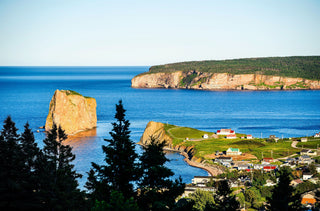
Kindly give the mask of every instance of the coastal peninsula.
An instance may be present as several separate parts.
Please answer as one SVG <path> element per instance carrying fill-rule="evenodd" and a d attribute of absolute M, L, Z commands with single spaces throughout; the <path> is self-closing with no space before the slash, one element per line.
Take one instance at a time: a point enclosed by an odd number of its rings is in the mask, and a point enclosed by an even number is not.
<path fill-rule="evenodd" d="M 261 58 L 241 59 L 214 61 L 205 61 L 185 62 L 154 66 L 151 67 L 148 72 L 140 74 L 134 77 L 131 82 L 133 88 L 163 88 L 184 89 L 207 90 L 293 90 L 316 89 L 320 89 L 320 56 L 302 56 L 300 57 L 279 57 Z"/>
<path fill-rule="evenodd" d="M 56 90 L 51 100 L 50 104 L 49 111 L 46 121 L 45 128 L 48 132 L 52 127 L 53 123 L 57 124 L 57 126 L 61 126 L 65 133 L 69 135 L 73 135 L 79 132 L 94 128 L 95 128 L 97 124 L 96 105 L 96 101 L 94 98 L 82 96 L 82 95 L 74 91 L 68 90 Z"/>
<path fill-rule="evenodd" d="M 285 163 L 289 160 L 301 154 L 302 149 L 299 140 L 303 141 L 309 139 L 308 143 L 301 143 L 305 146 L 309 146 L 309 151 L 317 155 L 317 151 L 315 147 L 320 143 L 320 139 L 315 137 L 302 138 L 282 139 L 276 137 L 272 135 L 268 138 L 256 138 L 249 134 L 240 134 L 231 129 L 221 129 L 214 132 L 203 131 L 187 127 L 183 127 L 151 121 L 147 125 L 143 135 L 138 144 L 147 145 L 151 135 L 161 142 L 166 141 L 166 150 L 179 152 L 184 156 L 187 163 L 192 166 L 204 169 L 213 176 L 223 173 L 228 168 L 245 169 L 255 165 L 261 163 L 257 168 L 278 168 L 279 165 Z M 262 164 L 266 158 L 269 158 L 269 163 L 266 165 Z"/>

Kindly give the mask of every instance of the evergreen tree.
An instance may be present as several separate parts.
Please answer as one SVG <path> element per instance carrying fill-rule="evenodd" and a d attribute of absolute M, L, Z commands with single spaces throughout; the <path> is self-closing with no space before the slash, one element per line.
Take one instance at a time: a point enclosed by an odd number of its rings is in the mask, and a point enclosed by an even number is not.
<path fill-rule="evenodd" d="M 20 137 L 17 133 L 18 130 L 15 126 L 15 124 L 9 115 L 4 122 L 3 128 L 0 135 L 0 200 L 0 210 L 22 210 L 26 209 L 29 205 L 28 197 L 27 183 L 26 179 L 28 176 L 28 169 L 26 168 L 25 161 L 19 141 L 20 141 Z"/>
<path fill-rule="evenodd" d="M 144 172 L 142 180 L 139 185 L 140 193 L 138 201 L 139 207 L 145 210 L 159 210 L 172 209 L 175 203 L 175 199 L 184 192 L 185 185 L 180 177 L 179 180 L 173 181 L 169 178 L 175 174 L 171 170 L 164 166 L 165 162 L 169 161 L 165 156 L 163 149 L 165 145 L 165 142 L 160 142 L 153 137 L 150 137 L 150 143 L 146 146 L 144 146 L 144 151 L 140 159 L 141 161 L 142 168 Z"/>
<path fill-rule="evenodd" d="M 75 155 L 72 152 L 72 148 L 68 145 L 63 145 L 63 141 L 67 140 L 67 136 L 60 126 L 59 128 L 54 124 L 52 129 L 48 132 L 47 137 L 44 141 L 45 147 L 44 145 L 43 152 L 39 156 L 37 173 L 39 177 L 40 195 L 45 209 L 56 210 L 78 210 L 84 207 L 84 202 L 83 195 L 78 188 L 77 178 L 82 177 L 74 169 L 74 165 L 70 163 L 75 159 Z"/>
<path fill-rule="evenodd" d="M 230 195 L 232 194 L 232 190 L 231 190 L 227 180 L 221 180 L 223 181 L 216 182 L 216 187 L 217 189 L 215 197 L 216 207 L 215 209 L 221 211 L 231 211 L 236 210 L 240 208 L 240 204 L 239 203 L 236 199 L 235 195 Z"/>
<path fill-rule="evenodd" d="M 279 174 L 279 181 L 278 183 L 273 190 L 272 197 L 273 198 L 269 199 L 270 205 L 269 209 L 275 211 L 300 210 L 300 204 L 302 203 L 296 202 L 300 199 L 299 195 L 293 195 L 294 190 L 292 186 L 290 186 L 290 183 L 292 179 L 292 175 L 291 170 L 289 167 L 284 167 L 280 169 Z"/>
<path fill-rule="evenodd" d="M 121 193 L 126 200 L 134 196 L 133 182 L 137 181 L 139 177 L 139 167 L 136 161 L 138 156 L 135 151 L 135 144 L 130 138 L 129 121 L 125 119 L 125 111 L 121 99 L 116 106 L 116 112 L 115 116 L 116 122 L 112 123 L 113 128 L 110 134 L 112 139 L 105 139 L 108 145 L 101 146 L 105 155 L 105 159 L 106 165 L 99 165 L 92 162 L 92 169 L 89 173 L 89 178 L 86 186 L 91 193 L 91 198 L 101 201 L 108 201 L 112 190 Z"/>

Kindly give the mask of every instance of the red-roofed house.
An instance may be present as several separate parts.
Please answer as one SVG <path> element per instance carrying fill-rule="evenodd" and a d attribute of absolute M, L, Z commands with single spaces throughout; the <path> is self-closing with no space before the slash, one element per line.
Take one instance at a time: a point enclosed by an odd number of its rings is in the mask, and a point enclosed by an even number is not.
<path fill-rule="evenodd" d="M 308 193 L 304 195 L 303 196 L 301 202 L 301 204 L 306 205 L 314 205 L 316 202 L 316 200 L 314 196 Z"/>
<path fill-rule="evenodd" d="M 218 132 L 215 134 L 220 135 L 226 135 L 235 134 L 235 131 L 234 131 L 230 129 L 221 129 L 216 131 Z"/>
<path fill-rule="evenodd" d="M 273 162 L 273 158 L 263 158 L 262 163 L 269 163 Z"/>
<path fill-rule="evenodd" d="M 237 138 L 236 134 L 230 134 L 226 136 L 226 139 L 236 139 Z"/>
<path fill-rule="evenodd" d="M 317 132 L 314 136 L 316 139 L 316 137 L 320 137 L 320 132 L 318 134 Z"/>
<path fill-rule="evenodd" d="M 276 169 L 277 167 L 278 166 L 273 166 L 269 165 L 271 166 L 264 166 L 263 169 L 265 171 L 271 171 Z"/>
<path fill-rule="evenodd" d="M 253 136 L 251 135 L 247 135 L 246 138 L 249 139 L 253 139 Z"/>

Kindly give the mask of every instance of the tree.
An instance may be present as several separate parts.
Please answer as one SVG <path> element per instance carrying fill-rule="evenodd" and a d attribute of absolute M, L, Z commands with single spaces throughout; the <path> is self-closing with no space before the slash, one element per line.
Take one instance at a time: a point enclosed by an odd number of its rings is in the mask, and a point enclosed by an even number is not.
<path fill-rule="evenodd" d="M 140 208 L 146 210 L 161 210 L 172 209 L 175 204 L 175 199 L 184 192 L 185 185 L 180 178 L 173 181 L 169 178 L 175 174 L 168 168 L 163 165 L 169 160 L 165 157 L 165 153 L 163 149 L 166 143 L 158 140 L 151 136 L 150 139 L 150 143 L 146 146 L 143 147 L 145 151 L 143 153 L 140 158 L 141 163 L 143 171 L 143 176 L 141 181 L 139 184 L 140 194 L 138 198 L 138 203 Z"/>
<path fill-rule="evenodd" d="M 227 180 L 224 180 L 216 182 L 216 189 L 217 187 L 216 195 L 214 196 L 216 204 L 217 204 L 216 209 L 226 211 L 237 210 L 240 206 L 239 202 L 237 201 L 235 196 L 234 195 L 230 195 L 232 194 L 232 190 L 231 190 Z"/>
<path fill-rule="evenodd" d="M 270 210 L 279 211 L 294 210 L 298 210 L 300 209 L 299 205 L 301 204 L 296 202 L 301 198 L 297 195 L 293 195 L 293 188 L 290 184 L 292 177 L 291 169 L 288 167 L 282 167 L 279 171 L 279 181 L 278 183 L 273 190 L 271 199 L 269 199 L 270 205 Z"/>
<path fill-rule="evenodd" d="M 9 115 L 4 122 L 3 128 L 0 135 L 0 197 L 0 210 L 13 210 L 26 209 L 28 206 L 28 202 L 27 197 L 29 193 L 26 187 L 26 177 L 28 177 L 28 169 L 26 168 L 25 161 L 22 151 L 20 143 L 20 137 L 17 133 L 18 130 L 15 126 L 15 124 Z"/>
<path fill-rule="evenodd" d="M 215 210 L 215 202 L 214 198 L 213 193 L 206 191 L 202 191 L 204 190 L 197 189 L 191 196 L 190 198 L 194 201 L 193 210 L 200 211 L 211 210 Z"/>
<path fill-rule="evenodd" d="M 63 145 L 63 141 L 67 140 L 67 136 L 60 126 L 58 127 L 54 124 L 51 130 L 47 132 L 47 137 L 44 141 L 43 153 L 39 155 L 38 167 L 37 171 L 39 179 L 39 186 L 41 199 L 45 209 L 60 210 L 69 210 L 80 209 L 84 203 L 83 196 L 78 187 L 77 177 L 78 178 L 82 176 L 74 170 L 73 171 L 74 165 L 70 163 L 75 159 L 75 155 L 72 152 L 72 148 L 68 145 Z"/>
<path fill-rule="evenodd" d="M 105 155 L 105 159 L 106 165 L 99 165 L 95 163 L 92 163 L 92 169 L 89 173 L 89 179 L 86 186 L 91 193 L 91 198 L 101 201 L 108 201 L 112 190 L 122 193 L 125 199 L 135 196 L 133 187 L 133 183 L 139 179 L 139 167 L 136 159 L 139 157 L 135 151 L 135 144 L 130 138 L 129 121 L 125 119 L 125 111 L 121 99 L 116 106 L 116 112 L 115 116 L 116 122 L 112 123 L 113 127 L 112 131 L 110 133 L 112 139 L 105 139 L 108 145 L 101 146 Z"/>

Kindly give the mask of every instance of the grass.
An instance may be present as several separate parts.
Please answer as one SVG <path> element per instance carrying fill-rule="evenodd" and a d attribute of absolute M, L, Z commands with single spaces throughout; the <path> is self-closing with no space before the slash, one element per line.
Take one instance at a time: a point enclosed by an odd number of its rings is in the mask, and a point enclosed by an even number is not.
<path fill-rule="evenodd" d="M 299 142 L 297 145 L 297 147 L 315 149 L 320 146 L 320 138 L 308 138 L 308 141 L 306 142 Z"/>
<path fill-rule="evenodd" d="M 192 128 L 186 127 L 182 127 L 171 125 L 165 124 L 165 130 L 168 135 L 173 138 L 173 145 L 194 146 L 195 152 L 195 156 L 199 158 L 205 159 L 209 155 L 213 154 L 217 151 L 226 151 L 229 147 L 235 148 L 239 148 L 241 152 L 248 153 L 255 155 L 259 159 L 261 159 L 263 153 L 263 157 L 269 157 L 278 158 L 283 157 L 294 154 L 300 151 L 300 149 L 295 149 L 291 147 L 291 141 L 278 141 L 278 143 L 274 143 L 266 142 L 265 139 L 252 139 L 254 140 L 240 139 L 243 134 L 237 134 L 238 139 L 225 139 L 224 136 L 221 136 L 217 139 L 212 138 L 206 139 L 202 139 L 203 134 L 208 134 L 210 138 L 210 136 L 215 133 L 203 131 Z M 201 139 L 201 141 L 192 141 L 192 139 Z M 189 141 L 184 140 L 188 136 Z"/>
<path fill-rule="evenodd" d="M 65 90 L 65 93 L 68 95 L 74 95 L 83 96 L 85 98 L 91 98 L 93 97 L 84 96 L 77 92 L 72 90 Z"/>

